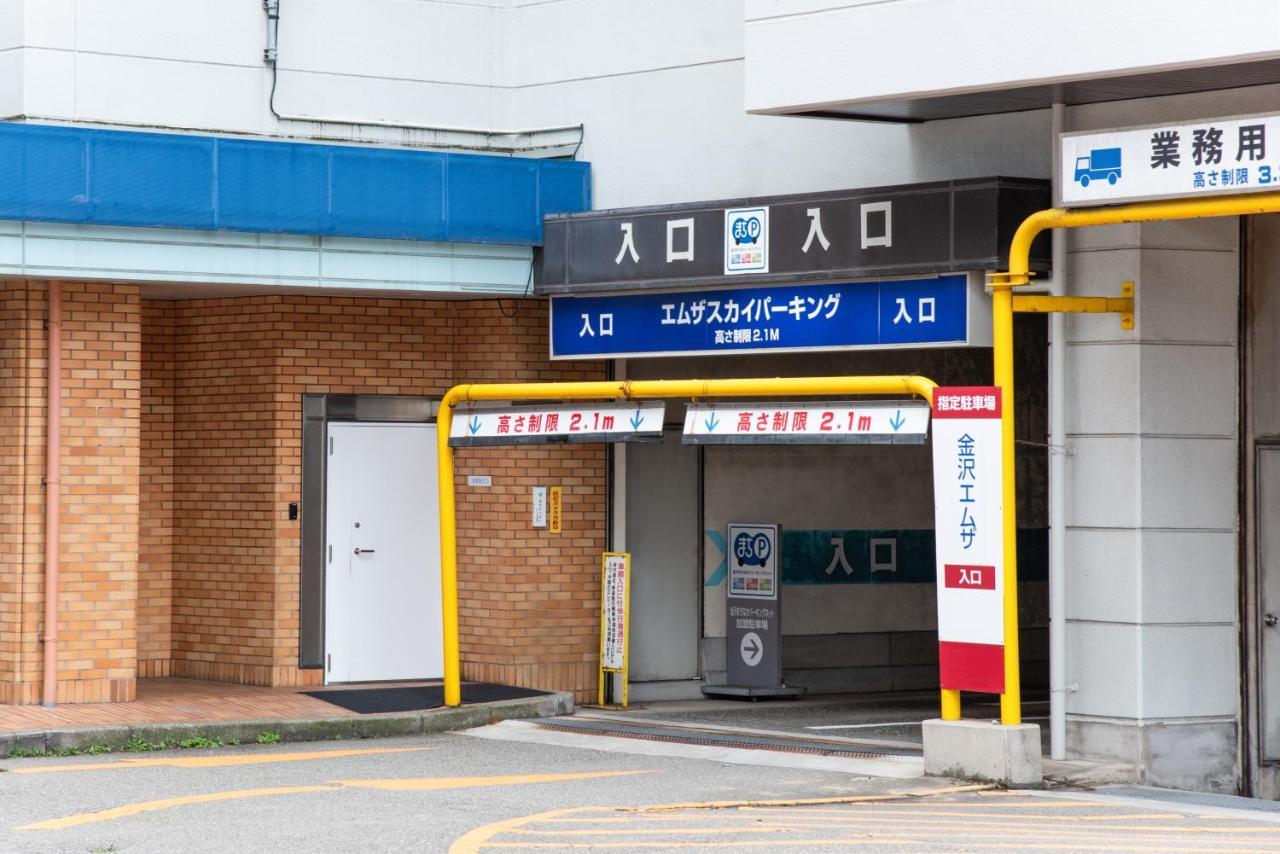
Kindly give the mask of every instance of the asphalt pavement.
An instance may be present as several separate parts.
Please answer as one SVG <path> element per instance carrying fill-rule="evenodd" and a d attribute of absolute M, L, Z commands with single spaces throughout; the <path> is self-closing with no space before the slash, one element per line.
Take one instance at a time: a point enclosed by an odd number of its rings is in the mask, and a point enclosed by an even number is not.
<path fill-rule="evenodd" d="M 443 734 L 399 739 L 190 750 L 0 761 L 0 852 L 292 852 L 411 851 L 420 852 L 577 851 L 757 850 L 799 852 L 849 849 L 879 851 L 1099 850 L 1280 852 L 1280 824 L 1231 814 L 1203 816 L 1191 808 L 1155 801 L 1145 804 L 1001 792 L 944 780 L 874 778 L 817 769 L 742 765 L 676 756 L 640 755 L 558 745 Z"/>

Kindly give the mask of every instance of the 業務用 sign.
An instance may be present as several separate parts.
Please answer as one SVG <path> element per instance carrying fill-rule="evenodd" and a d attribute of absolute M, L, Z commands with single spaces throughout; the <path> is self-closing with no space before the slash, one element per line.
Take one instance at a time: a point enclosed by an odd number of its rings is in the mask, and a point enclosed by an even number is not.
<path fill-rule="evenodd" d="M 777 688 L 781 686 L 781 654 L 780 527 L 775 524 L 730 523 L 727 530 L 728 562 L 726 646 L 727 684 L 734 687 Z"/>
<path fill-rule="evenodd" d="M 1146 200 L 1280 190 L 1280 113 L 1201 120 L 1102 131 L 1063 134 L 1060 140 L 1062 203 L 1068 206 L 1087 206 Z"/>
<path fill-rule="evenodd" d="M 981 284 L 963 274 L 921 279 L 818 285 L 723 289 L 684 293 L 650 293 L 596 296 L 553 296 L 551 302 L 551 353 L 552 359 L 607 358 L 779 351 L 855 350 L 900 347 L 990 345 L 989 312 Z"/>
<path fill-rule="evenodd" d="M 449 445 L 454 447 L 562 442 L 614 442 L 661 441 L 665 404 L 659 401 L 638 403 L 610 403 L 546 406 L 478 407 L 459 406 L 454 413 L 450 431 Z"/>
<path fill-rule="evenodd" d="M 933 448 L 940 678 L 942 688 L 998 693 L 1004 692 L 1003 543 L 1003 511 L 1001 393 L 997 387 L 940 387 L 935 390 L 933 413 Z"/>
<path fill-rule="evenodd" d="M 695 403 L 687 406 L 682 442 L 689 444 L 810 444 L 845 443 L 922 444 L 929 429 L 929 405 L 911 401 L 837 401 L 805 403 Z"/>
<path fill-rule="evenodd" d="M 630 554 L 607 552 L 603 556 L 601 646 L 601 669 L 605 671 L 618 672 L 624 671 L 626 666 L 626 655 Z"/>

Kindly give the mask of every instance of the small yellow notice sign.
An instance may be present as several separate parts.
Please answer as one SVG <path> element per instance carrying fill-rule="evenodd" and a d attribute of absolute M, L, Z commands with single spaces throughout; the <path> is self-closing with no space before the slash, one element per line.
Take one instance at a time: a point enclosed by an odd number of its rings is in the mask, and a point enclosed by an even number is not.
<path fill-rule="evenodd" d="M 558 535 L 562 533 L 562 487 L 551 487 L 549 490 L 548 514 L 549 518 L 549 533 Z"/>

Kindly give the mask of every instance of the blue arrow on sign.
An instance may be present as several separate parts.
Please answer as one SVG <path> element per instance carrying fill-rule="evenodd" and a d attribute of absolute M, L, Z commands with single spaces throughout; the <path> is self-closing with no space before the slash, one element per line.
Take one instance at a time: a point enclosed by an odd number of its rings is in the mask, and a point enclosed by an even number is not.
<path fill-rule="evenodd" d="M 905 422 L 905 419 L 902 417 L 900 409 L 895 414 L 894 418 L 889 421 L 890 425 L 895 432 L 899 431 Z"/>
<path fill-rule="evenodd" d="M 478 432 L 481 426 L 481 422 L 478 416 L 474 416 L 469 423 L 469 427 L 472 434 L 474 434 Z"/>
<path fill-rule="evenodd" d="M 630 423 L 634 430 L 638 430 L 643 422 L 644 419 L 641 413 L 641 409 L 637 408 L 635 415 L 630 419 Z"/>
<path fill-rule="evenodd" d="M 718 425 L 719 422 L 713 411 L 704 422 L 708 431 L 714 431 Z"/>

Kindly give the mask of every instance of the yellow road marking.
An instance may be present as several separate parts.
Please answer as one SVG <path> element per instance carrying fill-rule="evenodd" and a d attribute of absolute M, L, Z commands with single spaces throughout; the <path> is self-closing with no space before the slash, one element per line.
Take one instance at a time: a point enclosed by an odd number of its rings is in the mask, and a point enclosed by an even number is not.
<path fill-rule="evenodd" d="M 973 849 L 974 841 L 952 841 L 933 834 L 913 834 L 906 836 L 888 836 L 876 838 L 808 839 L 788 839 L 784 841 L 787 846 L 835 846 L 848 847 L 861 846 L 910 845 L 921 843 L 923 838 L 929 838 L 927 851 L 940 847 Z M 989 842 L 985 840 L 980 844 L 983 849 L 1008 849 L 1020 851 L 1084 850 L 1091 851 L 1154 852 L 1188 852 L 1192 854 L 1207 854 L 1204 847 L 1139 846 L 1086 843 L 1040 844 L 1025 842 L 1007 843 Z M 653 848 L 652 842 L 629 843 L 567 842 L 528 843 L 512 842 L 485 842 L 483 848 L 541 850 Z M 754 840 L 743 840 L 696 842 L 662 842 L 663 849 L 776 847 L 781 843 L 778 839 Z M 1215 848 L 1209 850 L 1218 854 L 1257 854 L 1258 848 Z M 450 854 L 461 854 L 451 847 Z"/>
<path fill-rule="evenodd" d="M 992 795 L 982 787 L 967 786 L 879 795 L 780 801 L 705 802 L 642 807 L 589 807 L 561 809 L 492 823 L 469 831 L 452 845 L 448 854 L 472 854 L 491 849 L 521 850 L 755 848 L 784 846 L 851 847 L 902 845 L 921 851 L 972 847 L 980 834 L 983 849 L 1029 851 L 1220 852 L 1224 854 L 1259 854 L 1263 851 L 1280 851 L 1255 834 L 1276 835 L 1276 828 L 1263 826 L 1224 826 L 1215 821 L 1205 825 L 1116 824 L 1123 821 L 1191 820 L 1185 813 L 1073 814 L 1042 815 L 1003 811 L 1010 807 L 1105 807 L 1090 801 L 1041 801 L 1010 793 L 1001 795 L 1001 803 L 956 803 L 931 798 L 964 790 L 984 799 Z M 711 810 L 735 810 L 714 826 L 691 826 L 686 823 Z M 792 836 L 816 832 L 848 832 L 841 838 L 796 839 Z M 555 841 L 495 841 L 502 836 L 561 837 Z M 848 804 L 848 809 L 803 809 L 808 805 Z M 580 828 L 590 822 L 615 825 L 612 829 Z M 1225 847 L 1247 835 L 1249 847 Z M 927 829 L 912 830 L 902 824 L 927 822 Z M 991 833 L 1014 837 L 1004 842 L 991 842 Z M 632 841 L 600 841 L 621 836 L 636 836 Z M 674 822 L 676 827 L 654 827 L 652 822 Z M 698 841 L 686 838 L 699 835 L 721 837 Z M 576 824 L 579 828 L 554 829 L 563 824 Z M 641 827 L 616 827 L 634 821 Z M 1090 832 L 1107 841 L 1092 841 Z M 803 807 L 795 810 L 781 810 L 776 807 Z M 985 807 L 989 812 L 964 807 Z"/>
<path fill-rule="evenodd" d="M 653 773 L 653 770 L 517 775 L 482 777 L 435 778 L 333 781 L 326 785 L 297 786 L 228 791 L 163 799 L 124 805 L 119 807 L 23 825 L 19 830 L 56 830 L 131 816 L 146 812 L 211 802 L 269 796 L 316 792 L 330 792 L 348 788 L 371 788 L 389 791 L 424 791 L 473 787 L 511 785 L 591 779 Z"/>
<path fill-rule="evenodd" d="M 334 781 L 340 785 L 355 788 L 369 788 L 390 791 L 427 791 L 458 788 L 528 784 L 604 778 L 654 773 L 648 770 L 632 771 L 567 773 L 445 778 L 397 779 L 371 780 L 350 780 Z"/>
<path fill-rule="evenodd" d="M 862 816 L 880 815 L 909 817 L 913 815 L 926 816 L 931 820 L 936 816 L 967 819 L 964 823 L 982 826 L 990 824 L 989 819 L 1007 818 L 1019 820 L 1017 825 L 1009 824 L 1000 826 L 1025 826 L 1028 821 L 1062 822 L 1135 820 L 1154 819 L 1179 819 L 1187 817 L 1182 813 L 1160 813 L 1148 812 L 1129 814 L 1088 816 L 1066 815 L 1030 816 L 1010 813 L 977 813 L 952 811 L 939 807 L 908 811 L 855 808 L 845 811 L 823 810 L 820 815 L 817 810 L 805 810 L 786 816 L 787 820 L 809 816 L 814 820 L 856 819 Z M 741 812 L 764 816 L 776 812 L 775 810 L 752 808 L 743 808 Z"/>
<path fill-rule="evenodd" d="M 475 854 L 495 836 L 531 823 L 544 820 L 560 820 L 561 816 L 593 812 L 624 813 L 639 815 L 667 811 L 672 812 L 695 809 L 726 809 L 751 805 L 764 806 L 788 806 L 818 804 L 834 804 L 888 801 L 901 801 L 916 797 L 928 797 L 965 792 L 978 792 L 992 790 L 990 785 L 961 785 L 952 787 L 898 791 L 883 795 L 834 797 L 816 799 L 760 801 L 730 801 L 691 803 L 637 807 L 586 807 L 562 809 L 500 821 L 476 828 L 456 840 L 449 850 L 449 854 Z"/>
<path fill-rule="evenodd" d="M 435 748 L 412 748 L 355 749 L 307 752 L 209 756 L 185 756 L 134 758 L 92 763 L 38 766 L 10 769 L 11 774 L 31 774 L 147 767 L 211 768 L 326 759 L 371 755 L 427 751 Z"/>
<path fill-rule="evenodd" d="M 913 798 L 929 798 L 941 795 L 979 791 L 989 789 L 989 785 L 979 784 L 933 789 L 923 789 L 893 792 L 881 795 L 844 796 L 810 799 L 717 801 L 616 808 L 619 812 L 651 812 L 702 809 L 724 809 L 748 807 L 795 806 L 820 805 L 887 801 L 907 801 Z"/>
<path fill-rule="evenodd" d="M 120 807 L 28 824 L 17 829 L 24 830 L 57 830 L 136 815 L 147 812 L 194 804 L 267 796 L 329 791 L 336 790 L 336 786 L 313 785 L 228 791 L 156 800 L 125 805 Z"/>
<path fill-rule="evenodd" d="M 913 813 L 938 809 L 993 810 L 1000 810 L 1020 808 L 1091 807 L 1097 808 L 1105 805 L 1096 802 L 1084 801 L 1052 801 L 1028 798 L 1023 802 L 1012 802 L 1005 800 L 998 803 L 984 803 L 941 801 L 936 803 L 930 800 L 913 800 L 903 801 L 894 807 Z M 845 813 L 841 810 L 806 809 L 805 813 Z M 767 811 L 771 807 L 752 805 L 742 807 L 755 811 Z"/>
<path fill-rule="evenodd" d="M 865 829 L 898 832 L 910 832 L 901 819 L 874 819 L 825 824 L 795 823 L 789 819 L 736 825 L 728 824 L 698 827 L 609 829 L 558 829 L 542 830 L 523 827 L 508 831 L 513 833 L 544 836 L 559 836 L 682 835 L 774 832 L 800 830 L 809 831 L 836 829 Z M 1092 834 L 1102 830 L 1151 831 L 1155 834 L 1127 833 L 1125 839 L 1147 838 L 1156 840 L 1166 834 L 1242 834 L 1261 833 L 1276 834 L 1275 828 L 1217 828 L 1150 826 L 1095 828 L 1004 824 L 986 825 L 928 820 L 928 828 L 950 827 L 952 837 L 963 835 L 966 829 L 984 831 L 989 828 L 998 828 L 1006 835 L 1034 835 L 1039 837 L 1052 838 L 1067 834 Z"/>
<path fill-rule="evenodd" d="M 573 807 L 559 809 L 505 820 L 488 824 L 475 828 L 457 839 L 449 848 L 448 854 L 474 854 L 489 843 L 493 836 L 510 832 L 526 824 L 557 819 L 561 816 L 589 812 L 613 812 L 613 807 Z"/>

